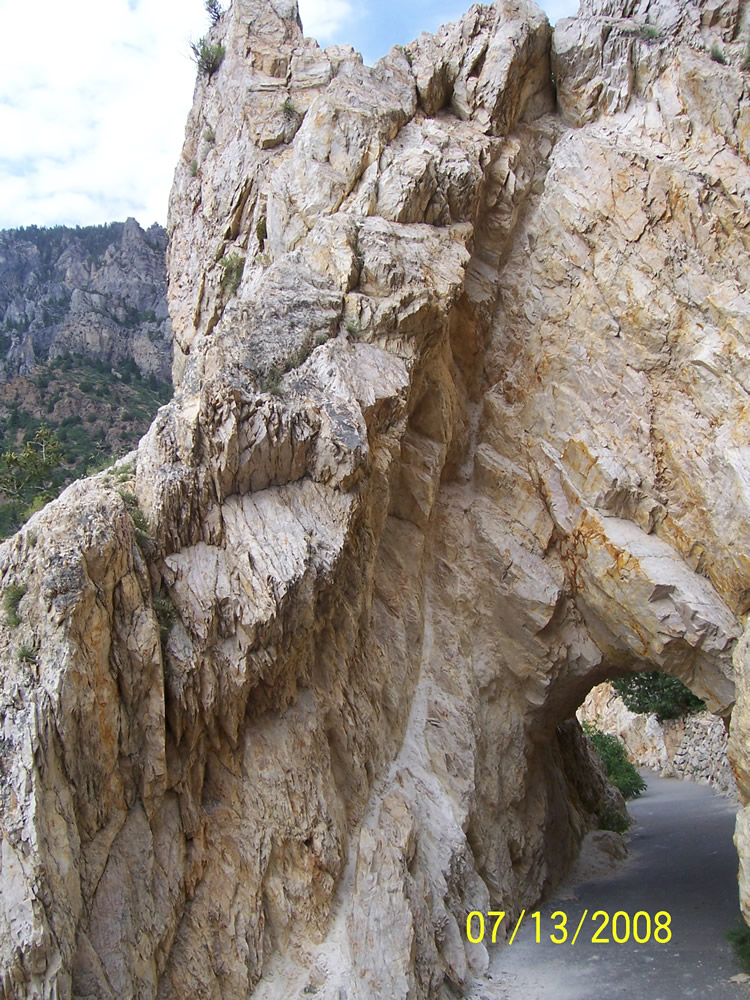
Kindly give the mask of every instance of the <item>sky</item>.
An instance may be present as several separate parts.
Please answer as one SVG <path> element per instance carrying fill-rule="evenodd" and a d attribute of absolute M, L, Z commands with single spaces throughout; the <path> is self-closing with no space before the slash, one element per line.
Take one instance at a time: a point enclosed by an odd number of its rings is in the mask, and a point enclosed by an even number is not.
<path fill-rule="evenodd" d="M 202 0 L 75 0 L 74 4 L 54 0 L 0 0 L 0 36 L 4 40 L 0 69 L 0 229 L 29 225 L 89 225 L 135 217 L 145 227 L 154 222 L 165 224 L 169 191 L 193 94 L 196 70 L 190 55 L 190 42 L 204 35 L 209 23 Z M 459 19 L 472 0 L 299 0 L 305 34 L 325 44 L 352 43 L 370 65 L 394 44 L 406 44 L 423 31 L 434 31 L 441 24 Z M 545 0 L 541 4 L 551 21 L 575 14 L 579 0 Z"/>

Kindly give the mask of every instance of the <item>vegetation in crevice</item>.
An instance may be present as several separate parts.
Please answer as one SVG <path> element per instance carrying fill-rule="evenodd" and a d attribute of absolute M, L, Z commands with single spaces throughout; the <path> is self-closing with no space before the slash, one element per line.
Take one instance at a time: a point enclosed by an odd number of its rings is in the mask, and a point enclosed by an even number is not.
<path fill-rule="evenodd" d="M 223 271 L 220 282 L 222 291 L 230 296 L 236 292 L 240 285 L 244 269 L 245 259 L 238 253 L 232 253 L 218 262 Z"/>
<path fill-rule="evenodd" d="M 269 367 L 264 373 L 259 376 L 259 387 L 261 391 L 276 395 L 281 395 L 281 381 L 284 375 L 300 367 L 310 356 L 317 346 L 322 346 L 330 339 L 327 333 L 319 333 L 314 341 L 299 346 L 296 350 L 292 351 L 282 363 Z"/>
<path fill-rule="evenodd" d="M 160 593 L 153 597 L 152 602 L 155 614 L 159 625 L 160 635 L 160 640 L 163 654 L 166 650 L 166 645 L 172 628 L 177 618 L 177 612 L 171 597 L 166 593 Z"/>
<path fill-rule="evenodd" d="M 661 32 L 654 25 L 648 24 L 644 24 L 638 27 L 638 36 L 642 39 L 648 41 L 659 39 Z"/>
<path fill-rule="evenodd" d="M 258 220 L 255 228 L 256 236 L 258 241 L 259 251 L 262 253 L 264 249 L 265 243 L 267 236 L 267 219 L 265 215 Z"/>
<path fill-rule="evenodd" d="M 37 653 L 33 646 L 26 644 L 24 644 L 19 647 L 17 654 L 19 660 L 25 662 L 36 663 L 37 659 Z"/>
<path fill-rule="evenodd" d="M 281 381 L 284 373 L 276 366 L 272 366 L 259 378 L 259 388 L 261 392 L 265 392 L 274 395 L 281 395 Z"/>
<path fill-rule="evenodd" d="M 12 627 L 16 627 L 21 624 L 21 619 L 18 613 L 18 607 L 21 599 L 26 592 L 26 587 L 19 585 L 10 585 L 3 590 L 3 608 L 7 623 Z"/>
<path fill-rule="evenodd" d="M 132 492 L 120 489 L 118 491 L 130 515 L 134 525 L 134 531 L 137 543 L 142 549 L 148 545 L 152 540 L 149 530 L 149 526 L 145 516 L 139 505 L 138 499 Z"/>
<path fill-rule="evenodd" d="M 190 45 L 192 56 L 198 67 L 199 72 L 205 75 L 210 79 L 213 74 L 218 70 L 223 60 L 225 53 L 225 49 L 222 43 L 213 43 L 205 36 L 197 42 L 191 42 Z"/>

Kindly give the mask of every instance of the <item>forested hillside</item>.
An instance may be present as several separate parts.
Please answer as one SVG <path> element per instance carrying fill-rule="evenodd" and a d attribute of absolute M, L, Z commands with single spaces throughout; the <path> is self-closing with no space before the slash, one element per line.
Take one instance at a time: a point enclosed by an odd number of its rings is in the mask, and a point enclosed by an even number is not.
<path fill-rule="evenodd" d="M 58 493 L 63 486 L 110 459 L 131 451 L 147 428 L 159 406 L 171 397 L 171 329 L 167 313 L 165 268 L 166 232 L 157 225 L 145 231 L 132 219 L 122 223 L 83 227 L 31 227 L 0 232 L 0 537 L 18 528 L 29 511 Z"/>

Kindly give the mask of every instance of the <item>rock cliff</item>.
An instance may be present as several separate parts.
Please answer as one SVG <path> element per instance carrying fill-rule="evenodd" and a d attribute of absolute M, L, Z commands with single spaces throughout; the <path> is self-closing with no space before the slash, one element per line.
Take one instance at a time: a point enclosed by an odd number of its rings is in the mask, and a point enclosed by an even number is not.
<path fill-rule="evenodd" d="M 739 1 L 591 0 L 553 31 L 531 0 L 501 0 L 366 67 L 350 48 L 321 49 L 302 34 L 294 0 L 235 0 L 208 39 L 226 50 L 219 68 L 199 78 L 170 204 L 168 267 L 176 391 L 128 464 L 71 487 L 0 548 L 6 620 L 3 624 L 0 961 L 6 997 L 211 997 L 434 998 L 465 993 L 487 967 L 486 947 L 466 941 L 466 912 L 528 907 L 565 872 L 608 797 L 572 716 L 590 688 L 609 675 L 662 668 L 680 677 L 719 715 L 732 718 L 731 750 L 742 806 L 750 801 L 748 656 L 750 456 L 748 449 L 748 99 Z M 742 901 L 749 908 L 750 820 L 741 806 L 738 825 Z"/>
<path fill-rule="evenodd" d="M 143 374 L 169 378 L 171 357 L 171 329 L 167 311 L 165 261 L 166 231 L 156 224 L 145 230 L 132 218 L 125 223 L 113 223 L 106 226 L 37 228 L 0 231 L 0 381 L 30 372 L 39 361 L 51 360 L 63 352 L 79 353 L 116 364 L 131 358 Z"/>

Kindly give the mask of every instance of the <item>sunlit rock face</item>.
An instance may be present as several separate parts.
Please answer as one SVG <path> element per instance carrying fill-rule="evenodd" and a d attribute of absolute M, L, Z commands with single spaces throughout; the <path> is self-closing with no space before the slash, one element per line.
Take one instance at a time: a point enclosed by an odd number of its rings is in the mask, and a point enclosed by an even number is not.
<path fill-rule="evenodd" d="M 226 51 L 218 69 L 199 78 L 170 202 L 169 297 L 175 340 L 175 399 L 162 409 L 129 466 L 73 486 L 0 549 L 1 580 L 15 610 L 3 624 L 2 889 L 0 952 L 6 997 L 261 997 L 434 998 L 467 991 L 488 965 L 485 947 L 466 941 L 466 911 L 530 907 L 565 871 L 611 796 L 571 716 L 589 689 L 608 675 L 658 667 L 678 675 L 720 715 L 733 715 L 732 750 L 742 803 L 750 800 L 743 628 L 750 592 L 748 407 L 748 117 L 738 5 L 606 2 L 551 30 L 541 10 L 526 0 L 472 8 L 461 21 L 365 67 L 354 51 L 304 40 L 294 3 L 236 0 L 208 38 Z M 742 812 L 737 845 L 744 865 L 750 845 Z"/>

